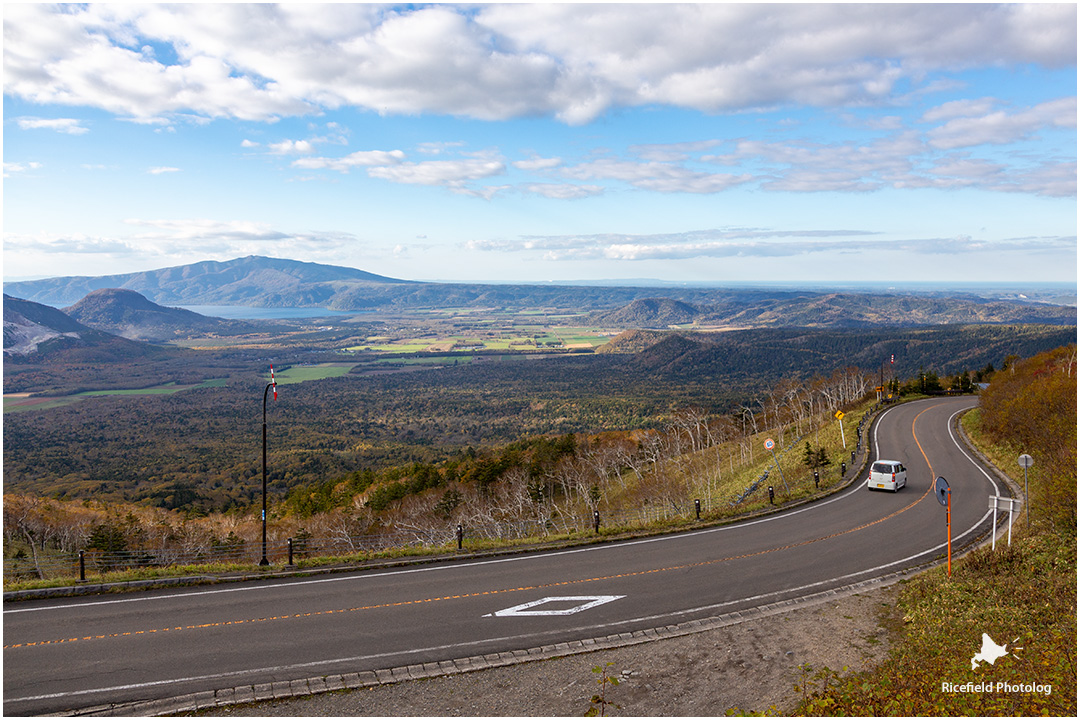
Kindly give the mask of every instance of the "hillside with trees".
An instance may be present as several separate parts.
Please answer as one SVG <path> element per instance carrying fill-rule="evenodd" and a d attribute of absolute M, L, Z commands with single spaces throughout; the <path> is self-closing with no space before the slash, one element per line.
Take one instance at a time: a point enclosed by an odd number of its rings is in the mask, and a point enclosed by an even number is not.
<path fill-rule="evenodd" d="M 1016 359 L 1005 369 L 994 374 L 988 388 L 981 393 L 980 412 L 980 427 L 992 442 L 1032 456 L 1034 464 L 1029 473 L 1033 482 L 1030 498 L 1033 522 L 1045 523 L 1056 529 L 1076 531 L 1077 457 L 1077 366 L 1076 345 L 1063 347 L 1022 360 Z"/>

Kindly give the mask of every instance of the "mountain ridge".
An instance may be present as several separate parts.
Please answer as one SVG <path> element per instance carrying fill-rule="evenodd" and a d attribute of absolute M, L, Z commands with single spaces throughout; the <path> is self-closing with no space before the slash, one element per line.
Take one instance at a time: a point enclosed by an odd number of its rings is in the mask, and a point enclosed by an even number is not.
<path fill-rule="evenodd" d="M 54 307 L 72 306 L 95 290 L 111 288 L 135 291 L 159 306 L 201 306 L 224 305 L 264 308 L 318 308 L 349 312 L 402 312 L 438 308 L 461 308 L 514 310 L 542 308 L 583 313 L 582 321 L 617 327 L 666 327 L 693 323 L 701 327 L 856 327 L 964 324 L 1038 323 L 1075 326 L 1077 307 L 1013 300 L 987 299 L 961 292 L 953 294 L 873 293 L 754 288 L 667 288 L 659 298 L 656 287 L 643 287 L 427 283 L 389 278 L 357 269 L 257 256 L 224 262 L 210 261 L 123 275 L 61 278 L 5 283 L 4 293 Z"/>

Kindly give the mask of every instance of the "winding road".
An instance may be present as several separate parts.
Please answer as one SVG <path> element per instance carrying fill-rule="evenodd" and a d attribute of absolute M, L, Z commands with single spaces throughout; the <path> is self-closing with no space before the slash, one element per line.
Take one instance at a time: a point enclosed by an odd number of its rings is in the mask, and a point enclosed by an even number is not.
<path fill-rule="evenodd" d="M 971 398 L 944 398 L 897 405 L 882 414 L 872 428 L 875 456 L 904 461 L 909 485 L 896 493 L 867 491 L 864 480 L 824 500 L 756 520 L 690 532 L 566 550 L 471 561 L 449 561 L 399 569 L 112 596 L 6 603 L 4 611 L 3 709 L 5 715 L 55 713 L 108 704 L 168 698 L 199 691 L 408 666 L 532 648 L 712 617 L 867 580 L 939 559 L 946 546 L 945 512 L 932 490 L 936 477 L 945 476 L 952 489 L 953 541 L 967 540 L 989 529 L 988 495 L 1007 494 L 968 454 L 951 428 L 952 418 L 978 402 Z"/>

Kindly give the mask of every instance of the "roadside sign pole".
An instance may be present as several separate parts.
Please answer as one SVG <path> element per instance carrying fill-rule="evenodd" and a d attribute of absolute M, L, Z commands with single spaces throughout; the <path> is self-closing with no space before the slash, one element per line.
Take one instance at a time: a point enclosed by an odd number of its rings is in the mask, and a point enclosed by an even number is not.
<path fill-rule="evenodd" d="M 1025 495 L 1024 499 L 1025 505 L 1025 525 L 1030 527 L 1030 498 L 1028 492 L 1028 468 L 1033 465 L 1033 458 L 1027 454 L 1021 454 L 1018 459 L 1019 465 L 1024 469 L 1025 481 Z"/>
<path fill-rule="evenodd" d="M 841 411 L 836 411 L 835 416 L 839 422 L 841 435 L 843 446 L 846 450 L 846 442 L 844 434 L 844 430 L 842 420 L 845 414 Z"/>
<path fill-rule="evenodd" d="M 940 504 L 946 508 L 947 550 L 947 568 L 949 577 L 951 578 L 951 490 L 945 478 L 939 476 L 935 482 L 934 488 L 935 494 Z"/>
<path fill-rule="evenodd" d="M 771 452 L 778 470 L 784 483 L 786 491 L 790 494 L 790 489 L 786 481 L 786 477 L 785 477 L 774 450 L 775 442 L 770 438 L 765 441 L 764 446 L 767 449 Z"/>
<path fill-rule="evenodd" d="M 948 575 L 951 579 L 951 489 L 947 489 L 947 523 L 947 545 L 948 543 L 947 560 Z"/>

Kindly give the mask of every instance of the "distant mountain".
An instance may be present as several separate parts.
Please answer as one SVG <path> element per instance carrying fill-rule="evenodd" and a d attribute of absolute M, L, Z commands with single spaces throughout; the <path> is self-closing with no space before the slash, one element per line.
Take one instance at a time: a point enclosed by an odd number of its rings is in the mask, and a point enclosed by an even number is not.
<path fill-rule="evenodd" d="M 59 310 L 37 303 L 5 295 L 3 299 L 4 321 L 4 359 L 32 362 L 59 360 L 63 362 L 94 358 L 99 361 L 142 357 L 156 353 L 152 346 L 132 341 L 83 325 Z"/>
<path fill-rule="evenodd" d="M 548 309 L 585 314 L 581 321 L 612 327 L 662 328 L 692 322 L 699 326 L 738 328 L 767 327 L 856 327 L 1022 323 L 1076 325 L 1076 308 L 1014 300 L 988 300 L 971 294 L 868 293 L 843 293 L 800 290 L 709 288 L 669 288 L 658 298 L 656 288 L 426 283 L 393 279 L 350 268 L 253 256 L 225 262 L 205 262 L 128 275 L 56 278 L 5 284 L 5 293 L 57 307 L 72 306 L 92 291 L 110 288 L 133 290 L 157 305 L 226 305 L 274 308 L 321 308 L 343 311 L 407 311 L 432 308 Z"/>
<path fill-rule="evenodd" d="M 168 305 L 242 305 L 254 307 L 322 307 L 343 287 L 351 285 L 390 285 L 411 283 L 349 268 L 254 256 L 224 262 L 208 261 L 144 272 L 96 277 L 66 277 L 8 283 L 4 285 L 5 293 L 59 307 L 72 305 L 93 291 L 110 288 L 132 290 L 156 303 Z"/>
<path fill-rule="evenodd" d="M 134 340 L 159 341 L 173 340 L 195 334 L 201 335 L 216 334 L 229 335 L 254 331 L 255 327 L 250 323 L 212 318 L 185 309 L 165 307 L 152 302 L 137 292 L 130 290 L 109 288 L 93 291 L 74 305 L 64 309 L 64 313 L 84 325 Z"/>

